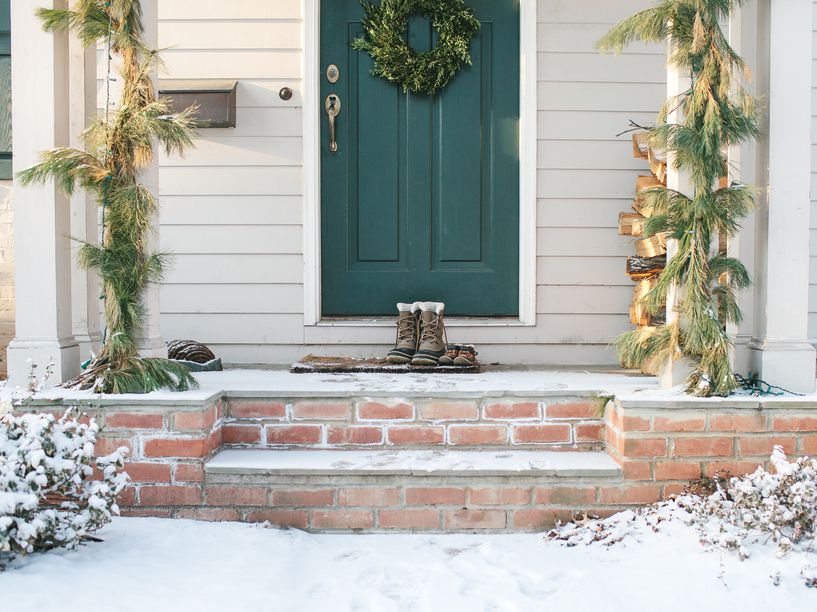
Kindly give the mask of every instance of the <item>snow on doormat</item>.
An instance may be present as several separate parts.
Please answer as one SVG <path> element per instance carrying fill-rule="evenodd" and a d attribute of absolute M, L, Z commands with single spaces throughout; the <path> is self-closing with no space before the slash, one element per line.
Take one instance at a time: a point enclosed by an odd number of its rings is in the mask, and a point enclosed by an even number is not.
<path fill-rule="evenodd" d="M 290 366 L 290 372 L 295 373 L 386 373 L 390 374 L 417 373 L 466 374 L 472 374 L 481 372 L 481 367 L 478 363 L 472 366 L 420 366 L 392 364 L 381 358 L 361 358 L 308 355 Z"/>

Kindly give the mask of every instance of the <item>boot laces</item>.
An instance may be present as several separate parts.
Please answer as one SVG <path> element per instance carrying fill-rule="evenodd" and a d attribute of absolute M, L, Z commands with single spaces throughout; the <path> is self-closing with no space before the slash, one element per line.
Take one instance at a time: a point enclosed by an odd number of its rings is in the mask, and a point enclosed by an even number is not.
<path fill-rule="evenodd" d="M 442 343 L 447 346 L 447 341 L 445 329 L 443 322 L 443 315 L 441 314 L 430 321 L 423 322 L 421 334 L 421 342 L 431 342 L 437 339 L 437 333 L 441 327 L 442 333 Z"/>
<path fill-rule="evenodd" d="M 405 341 L 409 341 L 413 339 L 415 335 L 418 322 L 417 323 L 416 317 L 402 317 L 398 320 L 397 341 L 399 343 Z"/>

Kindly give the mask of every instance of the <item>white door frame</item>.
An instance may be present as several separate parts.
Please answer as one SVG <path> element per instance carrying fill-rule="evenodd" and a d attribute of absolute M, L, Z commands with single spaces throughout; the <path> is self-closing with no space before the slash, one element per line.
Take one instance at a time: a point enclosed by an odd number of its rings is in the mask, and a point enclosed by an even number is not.
<path fill-rule="evenodd" d="M 520 0 L 520 50 L 519 197 L 520 238 L 519 243 L 519 316 L 509 319 L 468 319 L 460 322 L 453 318 L 447 320 L 447 325 L 515 325 L 534 326 L 536 322 L 536 289 L 537 129 L 537 17 L 536 0 Z M 319 107 L 320 79 L 323 73 L 320 64 L 320 0 L 301 0 L 303 18 L 302 33 L 303 47 L 302 72 L 304 76 L 303 111 L 304 158 L 303 167 L 304 195 L 303 229 L 304 271 L 304 326 L 321 325 L 321 234 L 320 210 L 321 181 L 320 116 L 313 111 Z M 372 325 L 374 321 L 349 320 L 349 325 Z M 345 323 L 334 320 L 330 324 L 336 327 Z"/>

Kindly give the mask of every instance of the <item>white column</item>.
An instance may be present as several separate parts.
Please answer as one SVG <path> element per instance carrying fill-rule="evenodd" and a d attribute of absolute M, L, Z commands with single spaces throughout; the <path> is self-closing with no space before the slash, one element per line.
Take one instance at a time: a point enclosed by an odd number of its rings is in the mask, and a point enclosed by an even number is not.
<path fill-rule="evenodd" d="M 730 17 L 729 26 L 729 41 L 733 48 L 747 63 L 754 72 L 757 68 L 758 28 L 758 13 L 757 0 L 748 0 L 745 5 L 736 9 Z M 749 344 L 753 336 L 755 312 L 754 291 L 750 289 L 739 293 L 737 297 L 739 306 L 743 314 L 743 321 L 738 325 L 730 324 L 727 331 L 734 339 L 735 346 L 733 362 L 733 366 L 736 372 L 745 374 L 751 369 Z M 729 161 L 728 176 L 730 185 L 733 181 L 753 186 L 759 184 L 757 145 L 754 140 L 729 147 L 728 156 Z M 729 239 L 727 247 L 728 256 L 738 259 L 743 263 L 752 279 L 756 278 L 755 263 L 755 213 L 753 210 L 741 223 L 741 228 L 738 234 Z M 757 77 L 743 83 L 745 89 L 756 96 Z"/>
<path fill-rule="evenodd" d="M 31 359 L 42 373 L 50 358 L 56 363 L 49 385 L 65 381 L 79 372 L 79 351 L 71 330 L 71 252 L 69 240 L 70 219 L 67 199 L 59 193 L 53 182 L 24 188 L 15 179 L 14 190 L 15 278 L 16 290 L 16 336 L 8 348 L 9 385 L 13 387 L 25 385 L 27 374 L 27 360 Z M 68 144 L 67 88 L 67 35 L 45 33 L 34 13 L 35 5 L 28 0 L 13 0 L 11 4 L 12 45 L 13 149 L 15 168 L 19 170 L 38 162 L 40 151 Z M 35 6 L 50 8 L 65 8 L 65 0 L 39 0 Z"/>
<path fill-rule="evenodd" d="M 148 287 L 143 298 L 144 310 L 143 325 L 137 339 L 140 355 L 147 357 L 167 357 L 167 348 L 160 331 L 160 288 L 157 283 Z M 158 0 L 142 0 L 143 21 L 144 29 L 143 37 L 146 47 L 154 49 L 158 48 Z M 154 162 L 141 173 L 140 181 L 148 187 L 155 197 L 159 197 L 159 188 L 158 147 L 154 144 Z M 146 241 L 147 249 L 153 251 L 159 250 L 159 214 L 157 213 L 153 221 L 153 230 Z M 158 75 L 155 69 L 152 75 L 155 90 L 158 90 Z"/>
<path fill-rule="evenodd" d="M 693 198 L 693 190 L 688 170 L 675 168 L 675 157 L 672 152 L 668 152 L 667 159 L 667 188 L 680 192 Z M 690 368 L 688 362 L 684 359 L 670 361 L 662 367 L 659 374 L 661 387 L 670 388 L 683 383 L 690 374 Z M 691 85 L 691 75 L 687 72 L 667 63 L 667 98 L 671 99 L 688 90 Z M 679 316 L 675 309 L 679 299 L 679 290 L 678 286 L 672 286 L 667 294 L 666 313 L 667 324 L 676 320 Z M 684 121 L 683 112 L 679 105 L 674 103 L 672 112 L 668 114 L 667 122 L 679 124 Z M 678 247 L 676 239 L 669 239 L 667 243 L 667 261 L 677 253 Z M 668 43 L 667 57 L 672 56 L 674 43 L 671 39 Z"/>
<path fill-rule="evenodd" d="M 69 143 L 72 148 L 85 148 L 80 135 L 95 118 L 97 113 L 96 58 L 96 49 L 84 47 L 75 34 L 69 34 L 69 56 L 68 60 L 69 88 Z M 73 242 L 74 252 L 71 260 L 73 333 L 80 348 L 80 359 L 84 361 L 99 350 L 101 338 L 100 324 L 99 279 L 96 270 L 82 270 L 77 263 L 76 252 L 80 242 Z M 84 192 L 78 191 L 70 199 L 71 221 L 71 237 L 77 241 L 92 243 L 98 242 L 98 206 L 96 200 Z"/>
<path fill-rule="evenodd" d="M 763 54 L 768 53 L 768 88 L 766 95 L 768 110 L 768 138 L 765 144 L 768 167 L 767 206 L 764 201 L 758 215 L 758 237 L 756 246 L 758 257 L 756 334 L 751 344 L 753 369 L 767 382 L 798 392 L 815 391 L 815 352 L 808 340 L 809 231 L 811 143 L 812 0 L 763 0 L 759 3 L 760 18 L 768 32 L 768 41 L 763 48 Z"/>

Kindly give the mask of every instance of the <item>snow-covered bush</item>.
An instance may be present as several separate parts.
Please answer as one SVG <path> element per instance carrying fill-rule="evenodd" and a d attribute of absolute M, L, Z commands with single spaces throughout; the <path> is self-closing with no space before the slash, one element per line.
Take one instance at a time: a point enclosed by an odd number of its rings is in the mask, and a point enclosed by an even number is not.
<path fill-rule="evenodd" d="M 657 531 L 671 521 L 681 521 L 696 528 L 703 545 L 736 552 L 742 560 L 748 558 L 750 545 L 772 542 L 776 545 L 778 557 L 792 550 L 812 550 L 817 544 L 817 460 L 804 457 L 790 463 L 780 447 L 775 447 L 771 456 L 772 472 L 760 467 L 753 473 L 745 476 L 713 480 L 714 492 L 708 495 L 700 493 L 701 487 L 691 487 L 689 493 L 635 510 L 629 510 L 605 519 L 582 518 L 557 527 L 548 534 L 549 538 L 570 546 L 594 544 L 612 545 L 630 538 L 640 539 L 646 532 Z M 813 567 L 803 568 L 802 575 L 808 586 L 817 586 L 817 573 Z"/>
<path fill-rule="evenodd" d="M 60 547 L 75 547 L 119 513 L 115 498 L 127 484 L 127 476 L 118 469 L 123 467 L 127 448 L 121 448 L 106 457 L 95 457 L 94 447 L 99 428 L 93 419 L 87 424 L 78 422 L 75 411 L 69 411 L 59 419 L 49 414 L 30 414 L 14 415 L 10 401 L 6 400 L 0 406 L 0 567 L 13 556 Z"/>

